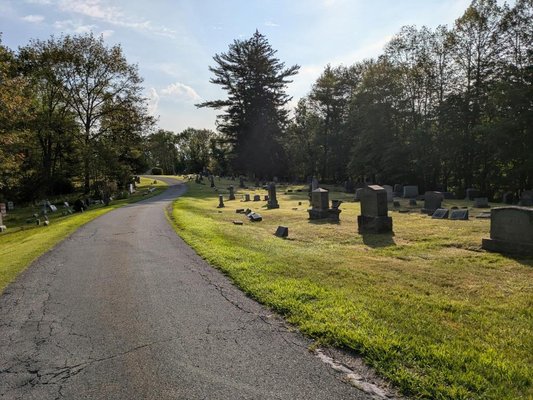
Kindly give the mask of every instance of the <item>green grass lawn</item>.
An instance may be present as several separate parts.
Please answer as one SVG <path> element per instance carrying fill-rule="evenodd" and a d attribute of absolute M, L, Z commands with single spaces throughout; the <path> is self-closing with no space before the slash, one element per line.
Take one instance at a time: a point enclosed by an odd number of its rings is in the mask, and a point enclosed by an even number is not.
<path fill-rule="evenodd" d="M 30 224 L 26 223 L 26 219 L 40 210 L 31 207 L 17 208 L 4 217 L 4 224 L 8 226 L 8 230 L 0 235 L 0 292 L 23 270 L 37 258 L 43 254 L 84 224 L 118 207 L 150 197 L 160 193 L 165 190 L 166 184 L 160 180 L 154 184 L 152 179 L 141 178 L 141 182 L 138 186 L 137 192 L 126 199 L 112 201 L 109 206 L 95 205 L 85 212 L 64 216 L 59 205 L 57 212 L 47 214 L 50 221 L 50 226 Z M 156 191 L 143 195 L 149 187 L 154 187 Z"/>
<path fill-rule="evenodd" d="M 408 213 L 389 212 L 393 219 L 394 235 L 361 235 L 357 233 L 356 217 L 360 209 L 358 203 L 343 203 L 340 224 L 309 221 L 307 193 L 304 186 L 290 188 L 304 191 L 282 194 L 288 188 L 277 188 L 281 209 L 271 210 L 261 208 L 266 202 L 240 202 L 242 193 L 267 194 L 264 190 L 237 190 L 237 201 L 226 201 L 226 208 L 217 209 L 219 192 L 227 199 L 227 185 L 232 184 L 237 188 L 239 182 L 215 181 L 221 190 L 216 192 L 207 185 L 189 184 L 189 191 L 174 203 L 172 220 L 177 232 L 203 257 L 225 273 L 250 296 L 274 309 L 321 345 L 331 345 L 356 351 L 382 375 L 386 377 L 404 393 L 417 398 L 453 399 L 524 399 L 533 397 L 533 259 L 519 259 L 486 252 L 481 249 L 481 239 L 489 236 L 490 220 L 471 218 L 483 210 L 470 209 L 471 221 L 434 220 L 414 208 Z M 263 214 L 263 222 L 251 223 L 241 214 L 234 213 L 236 208 L 250 208 Z M 278 225 L 289 226 L 289 240 L 280 239 L 272 235 Z M 353 196 L 332 190 L 329 198 L 347 200 Z M 445 201 L 444 206 L 466 206 L 466 201 Z M 244 221 L 242 226 L 232 224 L 233 219 Z"/>

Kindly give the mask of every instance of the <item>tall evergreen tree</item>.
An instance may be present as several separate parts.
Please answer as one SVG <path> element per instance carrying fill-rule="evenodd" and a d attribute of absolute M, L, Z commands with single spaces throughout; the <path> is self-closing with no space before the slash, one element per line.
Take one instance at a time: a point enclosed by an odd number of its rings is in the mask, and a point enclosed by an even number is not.
<path fill-rule="evenodd" d="M 209 81 L 220 86 L 228 93 L 227 99 L 205 102 L 197 106 L 224 110 L 224 114 L 218 116 L 218 129 L 232 146 L 233 166 L 236 171 L 253 174 L 257 176 L 266 177 L 280 173 L 283 169 L 283 150 L 279 140 L 287 123 L 288 110 L 283 107 L 292 99 L 285 93 L 286 85 L 291 82 L 289 78 L 298 72 L 299 66 L 296 65 L 286 68 L 284 63 L 275 57 L 276 51 L 271 46 L 265 36 L 256 31 L 251 38 L 244 40 L 236 40 L 229 47 L 228 52 L 215 55 L 214 60 L 218 66 L 208 68 L 216 76 Z"/>

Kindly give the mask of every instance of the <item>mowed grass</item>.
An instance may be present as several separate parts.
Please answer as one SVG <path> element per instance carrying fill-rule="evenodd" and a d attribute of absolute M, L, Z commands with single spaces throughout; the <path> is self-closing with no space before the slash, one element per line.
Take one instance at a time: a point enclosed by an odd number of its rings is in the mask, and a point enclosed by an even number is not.
<path fill-rule="evenodd" d="M 61 215 L 61 208 L 55 213 L 49 213 L 50 225 L 46 226 L 25 225 L 25 219 L 36 211 L 29 208 L 18 209 L 9 213 L 7 218 L 4 218 L 4 223 L 8 226 L 8 230 L 0 235 L 0 292 L 23 270 L 39 257 L 75 231 L 76 229 L 99 216 L 124 205 L 145 199 L 160 193 L 168 186 L 161 180 L 154 184 L 152 179 L 142 178 L 136 193 L 126 199 L 112 201 L 110 205 L 106 207 L 102 205 L 93 206 L 87 211 L 66 216 Z M 142 192 L 149 187 L 157 188 L 153 192 L 143 196 Z"/>
<path fill-rule="evenodd" d="M 390 212 L 393 218 L 394 235 L 361 235 L 357 233 L 356 217 L 361 209 L 358 203 L 343 203 L 340 224 L 309 221 L 307 192 L 304 186 L 290 188 L 304 191 L 282 194 L 287 188 L 278 188 L 279 210 L 261 208 L 266 202 L 240 202 L 241 194 L 246 193 L 265 195 L 267 191 L 237 189 L 238 182 L 217 181 L 218 193 L 206 185 L 190 183 L 188 192 L 174 203 L 172 219 L 178 233 L 203 257 L 226 274 L 249 295 L 280 313 L 304 333 L 316 339 L 319 345 L 331 345 L 356 351 L 383 376 L 393 382 L 403 393 L 417 398 L 452 399 L 532 399 L 533 359 L 533 259 L 516 259 L 483 251 L 480 246 L 482 238 L 489 237 L 490 220 L 472 219 L 480 210 L 472 209 L 470 221 L 433 220 L 414 209 L 409 213 Z M 263 222 L 253 223 L 234 211 L 238 208 L 250 208 L 263 214 Z M 217 210 L 219 192 L 227 199 L 227 187 L 232 183 L 237 190 L 237 201 L 226 201 L 226 207 Z M 278 225 L 289 226 L 289 240 L 280 239 L 273 235 Z M 352 195 L 332 191 L 329 198 L 348 200 Z M 451 201 L 444 206 L 467 204 L 461 201 Z M 244 225 L 233 225 L 232 220 L 242 220 Z"/>

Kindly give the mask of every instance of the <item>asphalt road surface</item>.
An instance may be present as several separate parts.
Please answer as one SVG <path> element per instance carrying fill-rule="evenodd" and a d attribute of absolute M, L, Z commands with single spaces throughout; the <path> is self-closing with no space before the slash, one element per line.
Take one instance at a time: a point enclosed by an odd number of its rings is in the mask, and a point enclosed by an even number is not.
<path fill-rule="evenodd" d="M 113 211 L 87 224 L 39 259 L 6 288 L 0 299 L 0 399 L 348 399 L 366 399 L 370 397 L 344 381 L 343 375 L 322 362 L 308 350 L 309 342 L 298 333 L 290 331 L 283 321 L 236 289 L 229 280 L 202 260 L 175 233 L 165 217 L 165 207 L 185 190 L 182 185 L 174 185 L 161 195 Z"/>

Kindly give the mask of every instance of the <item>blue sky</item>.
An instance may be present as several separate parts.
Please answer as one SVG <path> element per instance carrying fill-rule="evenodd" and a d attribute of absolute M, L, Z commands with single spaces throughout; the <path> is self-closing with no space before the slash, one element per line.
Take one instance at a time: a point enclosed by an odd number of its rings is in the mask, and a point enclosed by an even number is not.
<path fill-rule="evenodd" d="M 250 37 L 256 29 L 265 34 L 281 60 L 288 65 L 298 64 L 302 67 L 287 90 L 294 98 L 293 103 L 308 93 L 314 81 L 328 63 L 349 65 L 363 59 L 379 55 L 385 43 L 406 24 L 434 27 L 440 24 L 451 25 L 466 9 L 471 0 L 218 0 L 0 0 L 0 28 L 3 43 L 13 49 L 26 44 L 31 38 L 47 39 L 51 34 L 92 32 L 103 35 L 109 44 L 120 43 L 129 62 L 138 64 L 150 103 L 151 112 L 159 118 L 159 127 L 177 132 L 189 127 L 214 129 L 216 112 L 206 109 L 198 109 L 193 105 L 201 101 L 221 98 L 225 94 L 217 87 L 209 83 L 213 55 L 226 51 L 233 40 Z"/>

